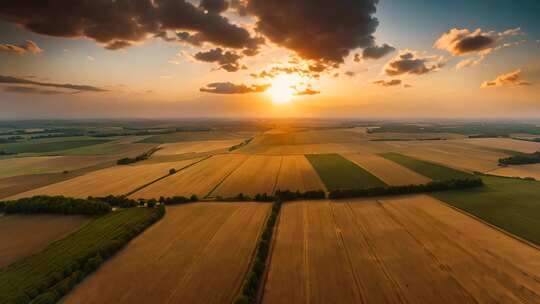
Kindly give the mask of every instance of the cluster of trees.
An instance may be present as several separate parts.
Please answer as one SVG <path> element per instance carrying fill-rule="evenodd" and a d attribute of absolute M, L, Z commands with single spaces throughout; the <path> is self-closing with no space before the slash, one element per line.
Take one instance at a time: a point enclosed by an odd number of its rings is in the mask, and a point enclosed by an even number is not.
<path fill-rule="evenodd" d="M 94 197 L 90 196 L 89 195 L 88 200 L 93 200 L 103 202 L 109 204 L 109 205 L 114 207 L 125 208 L 136 207 L 142 204 L 139 201 L 127 198 L 125 195 L 116 196 L 112 195 L 107 195 L 109 196 L 101 197 Z"/>
<path fill-rule="evenodd" d="M 0 212 L 11 213 L 44 213 L 67 214 L 75 214 L 98 215 L 107 213 L 111 211 L 111 204 L 102 201 L 90 199 L 80 199 L 61 196 L 34 196 L 29 198 L 22 198 L 17 200 L 0 202 Z"/>
<path fill-rule="evenodd" d="M 24 139 L 24 137 L 20 136 L 10 136 L 6 138 L 0 138 L 0 144 L 11 143 L 16 142 L 18 140 Z"/>
<path fill-rule="evenodd" d="M 512 165 L 531 164 L 540 163 L 540 151 L 536 151 L 538 152 L 531 153 L 529 154 L 523 153 L 505 158 L 503 158 L 499 159 L 499 163 L 502 165 Z"/>
<path fill-rule="evenodd" d="M 257 295 L 262 283 L 265 270 L 267 266 L 267 262 L 272 238 L 277 218 L 281 209 L 282 202 L 278 199 L 273 203 L 271 212 L 266 222 L 265 227 L 259 238 L 255 255 L 251 264 L 251 266 L 242 287 L 241 292 L 236 298 L 234 302 L 236 304 L 257 303 Z"/>
<path fill-rule="evenodd" d="M 360 197 L 368 197 L 386 195 L 398 195 L 420 193 L 449 190 L 454 190 L 478 187 L 484 186 L 484 184 L 481 178 L 466 178 L 462 179 L 454 179 L 442 181 L 433 181 L 426 184 L 395 186 L 376 187 L 360 189 L 346 189 L 334 190 L 329 193 L 328 197 L 332 199 Z"/>
<path fill-rule="evenodd" d="M 134 158 L 130 158 L 128 157 L 120 159 L 117 161 L 117 165 L 125 165 L 130 164 L 141 161 L 145 160 L 151 157 L 152 153 L 153 154 L 161 148 L 155 147 L 157 148 L 152 148 L 152 149 L 144 153 L 139 155 Z"/>
<path fill-rule="evenodd" d="M 11 152 L 4 150 L 0 150 L 0 156 L 3 155 L 14 155 L 18 153 L 12 152 Z"/>
<path fill-rule="evenodd" d="M 250 138 L 236 145 L 231 146 L 229 149 L 229 151 L 233 151 L 249 144 L 253 139 L 254 138 Z"/>
<path fill-rule="evenodd" d="M 84 278 L 98 268 L 106 260 L 117 252 L 136 236 L 163 217 L 165 213 L 164 205 L 157 208 L 136 208 L 110 214 L 99 218 L 90 223 L 82 229 L 63 239 L 53 243 L 41 252 L 6 267 L 0 274 L 0 281 L 5 283 L 15 281 L 20 282 L 15 285 L 6 284 L 0 287 L 0 303 L 30 303 L 49 304 L 56 303 Z M 43 261 L 55 261 L 54 265 L 43 265 Z M 58 258 L 59 254 L 62 258 Z"/>
<path fill-rule="evenodd" d="M 294 192 L 287 190 L 283 191 L 279 190 L 277 190 L 274 195 L 282 201 L 302 200 L 305 199 L 324 199 L 326 198 L 326 194 L 324 190 L 312 190 L 304 192 L 302 192 L 298 191 Z"/>

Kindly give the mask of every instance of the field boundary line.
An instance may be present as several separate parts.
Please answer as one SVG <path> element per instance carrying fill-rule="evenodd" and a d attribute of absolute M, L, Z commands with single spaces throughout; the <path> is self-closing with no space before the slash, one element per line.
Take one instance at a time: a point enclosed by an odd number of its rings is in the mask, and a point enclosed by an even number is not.
<path fill-rule="evenodd" d="M 274 194 L 276 190 L 276 188 L 278 183 L 282 168 L 283 164 L 284 157 L 282 156 L 280 156 L 280 165 L 277 172 L 272 191 L 272 194 Z"/>
<path fill-rule="evenodd" d="M 221 179 L 203 198 L 207 199 L 208 198 L 212 198 L 212 196 L 213 192 L 217 190 L 217 188 L 223 184 L 227 178 L 228 178 L 246 162 L 251 156 L 247 156 L 237 167 L 232 170 Z"/>
<path fill-rule="evenodd" d="M 126 197 L 131 195 L 155 183 L 166 178 L 184 170 L 188 168 L 206 160 L 212 157 L 212 155 L 211 155 L 189 164 L 179 169 L 176 169 L 174 173 L 172 174 L 168 174 L 158 178 L 135 189 L 123 195 L 127 196 Z"/>
<path fill-rule="evenodd" d="M 266 289 L 266 284 L 271 267 L 273 258 L 273 252 L 278 235 L 279 231 L 279 227 L 281 215 L 281 210 L 277 217 L 272 238 L 271 239 L 270 246 L 268 254 L 267 266 L 265 269 L 261 282 L 261 287 L 258 294 L 256 303 L 262 303 Z M 256 250 L 254 250 L 249 264 L 250 266 L 252 261 L 255 257 Z M 261 230 L 259 236 L 263 231 L 265 226 L 261 226 Z M 271 207 L 267 216 L 269 218 L 271 211 Z M 246 273 L 247 275 L 247 270 Z"/>
<path fill-rule="evenodd" d="M 503 233 L 504 234 L 516 240 L 537 250 L 540 250 L 540 246 L 533 243 L 523 238 L 513 234 L 512 233 L 507 231 L 502 228 L 488 222 L 482 219 L 477 216 L 459 208 L 451 205 L 450 204 L 430 195 L 433 198 L 442 204 L 458 212 L 474 219 L 486 225 L 491 228 Z"/>

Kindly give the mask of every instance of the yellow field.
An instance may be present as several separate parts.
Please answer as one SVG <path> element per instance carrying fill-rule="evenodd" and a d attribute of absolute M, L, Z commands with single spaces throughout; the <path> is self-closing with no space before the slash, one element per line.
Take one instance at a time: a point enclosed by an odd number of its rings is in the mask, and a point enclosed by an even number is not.
<path fill-rule="evenodd" d="M 459 141 L 465 144 L 469 144 L 487 148 L 491 148 L 507 150 L 515 151 L 525 153 L 532 153 L 540 150 L 540 143 L 528 141 L 511 139 L 509 138 L 480 138 L 476 139 L 466 139 Z"/>
<path fill-rule="evenodd" d="M 263 303 L 540 303 L 540 281 L 536 278 L 540 272 L 540 251 L 444 205 L 433 198 L 422 195 L 383 200 L 315 201 L 286 203 L 282 210 L 268 276 L 263 296 Z"/>
<path fill-rule="evenodd" d="M 64 303 L 90 304 L 115 303 L 231 303 L 241 285 L 244 275 L 247 270 L 255 244 L 269 209 L 269 204 L 253 203 L 197 203 L 168 208 L 165 217 L 131 242 L 121 252 L 110 259 L 93 275 L 85 280 L 65 299 Z"/>
<path fill-rule="evenodd" d="M 294 191 L 298 190 L 302 192 L 310 190 L 325 190 L 325 186 L 316 172 L 304 155 L 292 155 L 290 156 L 283 156 L 283 160 L 281 166 L 275 189 L 278 190 L 287 190 Z"/>
<path fill-rule="evenodd" d="M 282 162 L 282 156 L 277 156 L 252 155 L 244 162 L 228 177 L 220 184 L 212 194 L 213 196 L 232 197 L 242 193 L 246 195 L 254 195 L 258 193 L 265 193 L 269 194 L 273 193 Z"/>
<path fill-rule="evenodd" d="M 526 165 L 519 165 L 504 167 L 488 172 L 491 174 L 503 176 L 514 177 L 522 177 L 520 178 L 531 177 L 537 179 L 535 180 L 540 180 L 540 164 L 530 164 Z"/>
<path fill-rule="evenodd" d="M 358 153 L 356 154 L 344 154 L 343 156 L 357 164 L 389 185 L 399 185 L 422 184 L 428 183 L 432 180 L 396 163 L 374 154 Z"/>
<path fill-rule="evenodd" d="M 38 174 L 61 172 L 65 170 L 69 171 L 81 168 L 92 166 L 105 161 L 111 160 L 111 157 L 97 156 L 40 156 L 36 157 L 19 157 L 0 160 L 0 178 L 10 177 L 19 175 Z"/>
<path fill-rule="evenodd" d="M 208 194 L 222 181 L 245 161 L 248 159 L 248 156 L 237 154 L 225 154 L 223 155 L 216 155 L 197 164 L 146 187 L 131 195 L 132 198 L 158 198 L 161 196 L 167 197 L 174 196 L 191 196 L 193 193 L 202 198 Z"/>
<path fill-rule="evenodd" d="M 224 140 L 202 141 L 185 142 L 173 143 L 168 143 L 160 145 L 161 149 L 157 151 L 154 155 L 158 156 L 163 155 L 172 155 L 188 153 L 195 153 L 206 152 L 223 149 L 227 149 L 234 145 L 240 144 L 241 140 L 237 139 L 231 140 Z"/>
<path fill-rule="evenodd" d="M 38 252 L 44 248 L 52 241 L 62 238 L 85 224 L 91 217 L 79 216 L 51 215 L 0 215 L 0 268 L 22 258 Z"/>
<path fill-rule="evenodd" d="M 9 198 L 12 199 L 37 195 L 61 195 L 73 197 L 102 196 L 111 195 L 120 195 L 125 194 L 141 186 L 169 173 L 169 169 L 174 168 L 178 169 L 188 165 L 199 159 L 188 160 L 175 162 L 148 164 L 115 166 L 110 168 L 94 171 L 78 177 L 36 189 L 18 194 Z"/>

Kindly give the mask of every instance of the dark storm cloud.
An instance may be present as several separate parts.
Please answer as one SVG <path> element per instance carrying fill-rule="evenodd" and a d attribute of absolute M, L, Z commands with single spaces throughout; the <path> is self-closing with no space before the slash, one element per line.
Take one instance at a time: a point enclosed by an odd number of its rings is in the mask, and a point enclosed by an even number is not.
<path fill-rule="evenodd" d="M 139 42 L 151 37 L 163 35 L 166 30 L 177 31 L 188 31 L 193 32 L 197 35 L 199 40 L 227 47 L 240 49 L 244 48 L 251 49 L 257 48 L 260 40 L 253 38 L 246 29 L 230 23 L 228 19 L 216 13 L 205 13 L 204 9 L 200 8 L 185 0 L 132 0 L 110 1 L 103 0 L 87 1 L 57 0 L 53 2 L 45 1 L 19 0 L 21 1 L 5 1 L 0 7 L 0 18 L 17 24 L 35 33 L 59 37 L 86 37 L 104 45 L 108 48 L 115 49 L 126 47 L 135 42 Z"/>
<path fill-rule="evenodd" d="M 443 67 L 445 63 L 441 57 L 424 57 L 415 52 L 411 51 L 402 51 L 399 55 L 395 57 L 386 64 L 384 68 L 385 73 L 390 76 L 395 76 L 405 74 L 409 74 L 420 75 L 435 71 Z"/>
<path fill-rule="evenodd" d="M 26 79 L 0 75 L 0 84 L 20 84 L 38 86 L 59 88 L 79 91 L 96 92 L 106 92 L 107 90 L 98 87 L 86 85 L 62 84 L 43 82 L 34 81 Z"/>
<path fill-rule="evenodd" d="M 387 44 L 384 44 L 380 46 L 371 46 L 364 49 L 362 53 L 362 59 L 379 59 L 392 52 L 396 50 L 394 47 Z M 356 61 L 358 57 L 355 57 L 355 61 Z"/>
<path fill-rule="evenodd" d="M 25 43 L 16 45 L 12 44 L 0 44 L 0 51 L 7 52 L 9 52 L 17 54 L 23 54 L 28 53 L 37 54 L 42 52 L 43 50 L 34 42 L 30 40 L 26 40 L 26 42 Z"/>
<path fill-rule="evenodd" d="M 227 10 L 229 6 L 228 2 L 224 0 L 203 0 L 200 2 L 200 6 L 209 12 L 218 13 L 219 13 L 223 12 Z"/>
<path fill-rule="evenodd" d="M 256 93 L 260 93 L 266 91 L 270 85 L 255 85 L 249 86 L 242 84 L 237 85 L 230 82 L 218 82 L 214 83 L 211 83 L 200 89 L 201 93 L 202 92 L 217 94 L 239 94 Z"/>
<path fill-rule="evenodd" d="M 403 82 L 399 79 L 394 79 L 390 80 L 382 80 L 374 81 L 373 84 L 374 84 L 386 87 L 395 86 L 399 85 Z"/>
<path fill-rule="evenodd" d="M 378 26 L 378 21 L 374 16 L 378 0 L 342 0 L 326 1 L 298 0 L 294 1 L 286 0 L 249 0 L 247 6 L 249 12 L 257 17 L 257 30 L 273 42 L 294 51 L 302 58 L 333 63 L 341 63 L 351 50 L 361 47 L 368 47 L 374 44 L 373 34 Z"/>
<path fill-rule="evenodd" d="M 221 69 L 223 69 L 229 72 L 235 72 L 242 68 L 242 67 L 238 61 L 243 57 L 234 52 L 228 51 L 224 51 L 220 48 L 216 48 L 205 52 L 199 52 L 194 55 L 194 58 L 199 61 L 214 63 L 217 63 Z"/>
<path fill-rule="evenodd" d="M 64 94 L 68 93 L 64 91 L 52 90 L 47 90 L 33 87 L 21 86 L 8 86 L 4 88 L 3 87 L 3 91 L 8 93 L 27 94 L 51 95 L 56 95 Z"/>

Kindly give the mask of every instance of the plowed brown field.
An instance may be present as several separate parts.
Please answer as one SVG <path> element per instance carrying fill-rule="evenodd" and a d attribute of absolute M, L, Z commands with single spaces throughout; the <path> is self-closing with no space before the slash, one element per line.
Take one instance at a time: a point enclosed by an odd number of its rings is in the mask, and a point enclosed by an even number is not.
<path fill-rule="evenodd" d="M 380 201 L 371 200 L 294 202 L 285 204 L 282 210 L 276 241 L 263 297 L 263 303 L 540 303 L 540 251 L 451 208 L 428 196 L 418 195 Z"/>
<path fill-rule="evenodd" d="M 411 170 L 396 163 L 377 155 L 364 153 L 356 154 L 343 154 L 343 156 L 357 164 L 389 185 L 399 185 L 422 184 L 430 182 L 430 179 Z"/>
<path fill-rule="evenodd" d="M 231 303 L 242 282 L 250 261 L 258 235 L 268 212 L 269 204 L 237 203 L 197 203 L 174 207 L 169 207 L 165 217 L 134 240 L 118 254 L 106 262 L 95 274 L 88 278 L 69 295 L 64 303 L 224 303 Z"/>
<path fill-rule="evenodd" d="M 197 164 L 148 186 L 130 196 L 133 198 L 158 198 L 161 196 L 167 197 L 174 196 L 188 196 L 195 194 L 200 197 L 204 197 L 208 194 L 222 181 L 232 172 L 240 166 L 249 157 L 245 155 L 235 154 L 228 154 L 224 155 L 216 155 Z"/>
<path fill-rule="evenodd" d="M 307 159 L 302 155 L 292 155 L 290 156 L 283 156 L 283 160 L 277 181 L 276 190 L 289 190 L 294 191 L 298 190 L 302 192 L 310 190 L 325 190 L 325 187 L 317 173 Z"/>
<path fill-rule="evenodd" d="M 49 215 L 16 215 L 0 216 L 0 268 L 20 259 L 35 253 L 46 247 L 51 242 L 61 238 L 76 230 L 88 221 L 91 217 L 79 216 Z"/>
<path fill-rule="evenodd" d="M 18 194 L 8 199 L 13 199 L 38 195 L 61 195 L 73 197 L 102 196 L 111 195 L 120 195 L 125 194 L 139 187 L 168 174 L 171 168 L 180 169 L 200 159 L 193 159 L 184 161 L 161 163 L 134 165 L 120 165 L 105 169 L 92 172 L 78 177 L 54 184 Z"/>

